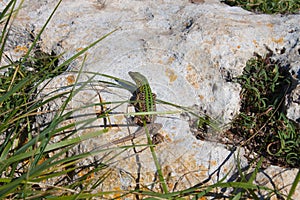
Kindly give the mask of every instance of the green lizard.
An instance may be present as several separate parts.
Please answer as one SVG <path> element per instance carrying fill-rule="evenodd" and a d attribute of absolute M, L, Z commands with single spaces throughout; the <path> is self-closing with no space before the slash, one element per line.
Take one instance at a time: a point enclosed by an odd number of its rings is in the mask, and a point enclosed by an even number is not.
<path fill-rule="evenodd" d="M 145 76 L 144 76 L 138 72 L 131 72 L 131 71 L 127 74 L 129 74 L 131 78 L 135 81 L 137 88 L 133 93 L 133 95 L 131 99 L 130 100 L 135 102 L 133 103 L 136 112 L 151 112 L 156 111 L 156 104 L 155 100 L 156 98 L 156 94 L 152 93 L 152 91 L 148 81 Z M 144 115 L 139 115 L 135 116 L 134 120 L 138 125 L 143 126 L 145 121 L 146 124 L 147 123 L 154 123 L 155 119 L 156 119 L 155 115 L 151 114 L 146 114 Z"/>
<path fill-rule="evenodd" d="M 133 96 L 130 100 L 135 102 L 133 103 L 136 112 L 151 112 L 156 111 L 156 94 L 152 93 L 152 91 L 148 81 L 147 78 L 138 72 L 131 72 L 131 71 L 127 74 L 129 74 L 131 78 L 135 81 L 137 89 L 133 92 Z M 158 126 L 158 123 L 154 123 L 156 116 L 152 114 L 146 114 L 144 115 L 139 115 L 135 116 L 134 121 L 136 123 L 141 126 L 146 126 L 149 124 L 153 124 L 157 126 Z M 153 144 L 157 144 L 163 141 L 163 137 L 161 134 L 154 131 L 150 131 L 152 132 L 148 132 L 153 136 L 152 138 L 152 142 Z M 159 130 L 162 127 L 160 126 Z"/>
<path fill-rule="evenodd" d="M 129 82 L 122 80 L 115 80 L 119 82 L 119 83 L 128 87 L 129 86 L 129 90 L 133 95 L 130 100 L 134 102 L 133 104 L 136 112 L 149 112 L 156 111 L 155 98 L 156 100 L 156 94 L 152 93 L 150 86 L 145 76 L 144 76 L 138 72 L 129 72 L 130 77 L 136 82 L 136 86 Z M 138 128 L 135 132 L 129 135 L 100 146 L 93 150 L 106 148 L 112 145 L 116 145 L 133 139 L 145 133 L 145 129 L 153 136 L 153 140 L 152 144 L 157 144 L 163 141 L 163 136 L 157 132 L 162 128 L 162 124 L 158 123 L 154 123 L 155 119 L 155 115 L 138 115 L 134 117 L 134 122 L 140 126 L 144 126 Z"/>
<path fill-rule="evenodd" d="M 130 99 L 135 101 L 134 103 L 135 111 L 138 112 L 155 112 L 156 110 L 156 96 L 152 91 L 148 81 L 145 76 L 137 72 L 129 72 L 130 77 L 133 79 L 136 84 L 137 88 L 133 93 L 133 98 Z M 159 133 L 157 133 L 149 132 L 147 125 L 155 124 L 154 123 L 156 117 L 152 113 L 150 114 L 140 115 L 136 115 L 135 119 L 137 124 L 142 125 L 145 130 L 146 135 L 150 150 L 157 170 L 159 181 L 161 181 L 162 185 L 162 186 L 167 193 L 167 189 L 168 191 L 162 172 L 161 167 L 155 152 L 154 147 L 152 144 L 157 144 L 163 141 L 163 136 Z M 150 135 L 152 135 L 152 139 L 151 140 Z"/>

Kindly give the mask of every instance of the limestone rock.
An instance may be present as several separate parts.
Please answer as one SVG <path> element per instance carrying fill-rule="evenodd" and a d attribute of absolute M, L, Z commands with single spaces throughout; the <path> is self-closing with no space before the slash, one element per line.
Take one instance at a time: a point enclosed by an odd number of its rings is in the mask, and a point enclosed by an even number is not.
<path fill-rule="evenodd" d="M 190 108 L 195 104 L 201 109 L 194 112 L 205 113 L 217 120 L 221 127 L 226 125 L 238 113 L 240 99 L 239 95 L 240 89 L 239 85 L 229 82 L 231 78 L 241 74 L 247 60 L 256 52 L 260 54 L 266 53 L 265 44 L 274 51 L 285 49 L 285 53 L 279 55 L 292 65 L 296 79 L 299 83 L 299 55 L 300 15 L 271 15 L 255 14 L 236 7 L 230 7 L 215 0 L 202 1 L 164 0 L 160 1 L 124 0 L 95 1 L 91 0 L 64 0 L 42 36 L 42 47 L 47 51 L 60 47 L 66 52 L 65 57 L 69 57 L 105 34 L 117 29 L 115 33 L 106 38 L 88 52 L 84 70 L 91 72 L 105 73 L 122 79 L 129 80 L 128 71 L 139 71 L 147 77 L 153 90 L 159 99 Z M 205 141 L 197 140 L 190 130 L 189 123 L 180 115 L 180 111 L 174 107 L 159 103 L 157 107 L 159 112 L 175 111 L 174 114 L 160 115 L 156 122 L 164 124 L 161 133 L 167 139 L 156 147 L 157 154 L 165 175 L 171 175 L 167 186 L 175 190 L 187 188 L 204 180 L 219 167 L 220 172 L 218 176 L 213 176 L 209 183 L 215 182 L 218 178 L 222 178 L 231 168 L 236 166 L 233 155 L 223 145 Z M 73 108 L 78 108 L 91 103 L 99 103 L 98 91 L 105 102 L 126 101 L 130 98 L 130 92 L 117 88 L 107 88 L 102 85 L 98 85 L 93 88 L 88 85 L 86 89 L 75 96 L 72 102 Z M 18 25 L 34 24 L 36 34 L 45 22 L 55 5 L 55 1 L 41 1 L 33 0 L 25 3 L 25 7 L 20 11 Z M 114 175 L 119 181 L 114 187 L 118 184 L 120 189 L 129 189 L 134 183 L 138 168 L 136 157 L 130 156 L 134 152 L 128 151 L 121 155 L 120 160 L 115 167 L 117 171 Z M 150 152 L 143 151 L 140 155 L 140 162 L 143 166 L 141 183 L 159 191 L 157 184 L 150 185 L 155 178 L 155 167 Z M 82 151 L 91 150 L 101 144 L 128 134 L 128 128 L 120 127 L 112 129 L 110 133 L 82 144 Z M 113 115 L 110 122 L 126 125 L 127 121 L 124 115 Z M 289 175 L 281 182 L 283 188 L 292 182 L 296 172 L 291 170 Z M 299 119 L 299 94 L 292 109 L 295 120 Z M 98 108 L 89 107 L 80 114 L 91 114 L 95 118 Z M 114 112 L 126 113 L 128 104 L 124 103 L 114 110 Z M 89 131 L 97 130 L 103 122 L 99 118 Z M 248 165 L 241 150 L 239 156 L 242 161 L 242 167 Z M 93 75 L 86 73 L 79 78 L 82 82 Z M 294 199 L 300 198 L 299 185 Z M 103 77 L 97 75 L 94 80 L 108 80 Z M 80 63 L 76 66 L 72 66 L 70 70 L 79 69 Z M 228 159 L 225 165 L 221 165 L 225 160 L 228 155 Z M 112 189 L 109 184 L 102 188 Z M 63 87 L 66 81 L 61 81 Z M 110 104 L 111 109 L 116 105 Z M 77 132 L 84 135 L 84 131 Z M 125 180 L 123 176 L 130 177 Z M 131 132 L 136 131 L 132 127 Z"/>

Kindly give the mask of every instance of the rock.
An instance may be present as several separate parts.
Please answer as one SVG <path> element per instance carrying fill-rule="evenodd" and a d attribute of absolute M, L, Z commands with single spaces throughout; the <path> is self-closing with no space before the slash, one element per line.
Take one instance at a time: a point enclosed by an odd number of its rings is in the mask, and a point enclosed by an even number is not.
<path fill-rule="evenodd" d="M 215 0 L 203 1 L 187 1 L 177 0 L 160 2 L 123 0 L 97 1 L 85 0 L 75 1 L 65 0 L 61 4 L 42 36 L 42 48 L 49 52 L 54 49 L 64 49 L 66 59 L 102 36 L 116 29 L 118 30 L 88 51 L 84 67 L 85 71 L 109 74 L 129 81 L 128 71 L 139 71 L 147 77 L 153 90 L 159 99 L 186 107 L 197 105 L 200 109 L 196 113 L 206 113 L 217 121 L 220 127 L 226 126 L 238 112 L 240 99 L 240 86 L 229 81 L 233 78 L 241 74 L 246 62 L 255 52 L 262 54 L 267 52 L 265 45 L 274 51 L 286 49 L 280 58 L 290 63 L 299 83 L 299 53 L 300 15 L 272 15 L 254 14 L 237 7 L 230 7 Z M 164 124 L 161 133 L 166 140 L 155 148 L 164 174 L 170 177 L 168 182 L 169 190 L 181 190 L 200 183 L 218 169 L 220 174 L 214 174 L 208 182 L 211 184 L 225 176 L 230 170 L 237 168 L 234 155 L 238 155 L 241 160 L 241 168 L 248 165 L 241 149 L 239 154 L 233 154 L 222 145 L 212 142 L 197 140 L 190 130 L 189 123 L 180 114 L 181 110 L 171 106 L 159 103 L 157 107 L 159 112 L 175 111 L 173 114 L 160 114 L 156 122 Z M 100 101 L 98 91 L 105 102 L 124 101 L 114 112 L 127 113 L 127 102 L 131 95 L 128 91 L 117 88 L 107 88 L 105 84 L 96 84 L 93 88 L 88 84 L 86 90 L 80 92 L 73 98 L 72 107 L 77 108 Z M 114 166 L 115 172 L 113 178 L 101 189 L 129 189 L 134 186 L 139 166 L 132 150 L 120 155 L 119 160 Z M 55 5 L 53 1 L 40 1 L 34 0 L 26 3 L 20 12 L 16 26 L 23 26 L 27 24 L 34 24 L 36 35 L 42 27 Z M 154 184 L 156 168 L 150 152 L 144 150 L 138 157 L 142 167 L 140 185 L 147 185 L 149 189 L 159 190 L 158 184 Z M 84 141 L 79 152 L 91 150 L 104 143 L 128 134 L 127 126 L 119 126 L 91 141 Z M 91 129 L 80 130 L 81 126 L 77 126 L 78 134 L 101 129 L 102 120 L 96 118 L 98 107 L 90 107 L 76 114 L 91 114 L 95 120 Z M 289 110 L 295 121 L 299 119 L 299 96 L 293 96 L 295 104 Z M 122 115 L 111 115 L 111 122 L 121 125 L 127 125 L 127 119 Z M 291 170 L 289 175 L 281 182 L 282 188 L 292 183 L 297 170 Z M 81 75 L 80 81 L 88 80 L 93 74 L 86 73 Z M 98 75 L 93 79 L 114 81 Z M 66 82 L 62 74 L 59 82 L 63 87 Z M 79 70 L 80 60 L 76 66 L 72 66 L 71 70 Z M 300 198 L 299 187 L 293 198 Z M 106 107 L 113 108 L 117 105 L 112 103 Z M 135 128 L 131 127 L 130 131 L 134 132 Z M 234 169 L 228 177 L 233 176 Z M 275 176 L 270 171 L 270 177 Z M 109 184 L 114 179 L 114 185 Z"/>

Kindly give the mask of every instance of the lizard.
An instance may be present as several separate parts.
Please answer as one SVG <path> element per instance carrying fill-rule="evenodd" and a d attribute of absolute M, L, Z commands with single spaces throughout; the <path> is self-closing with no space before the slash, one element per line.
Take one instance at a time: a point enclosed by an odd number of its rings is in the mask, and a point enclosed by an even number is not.
<path fill-rule="evenodd" d="M 135 102 L 133 104 L 136 112 L 152 112 L 156 111 L 156 94 L 152 92 L 150 85 L 146 77 L 141 74 L 138 72 L 134 72 L 130 71 L 129 73 L 128 71 L 129 76 L 131 77 L 136 84 L 137 89 L 133 92 L 133 95 L 130 100 Z M 138 115 L 134 117 L 134 122 L 140 126 L 144 126 L 147 124 L 153 124 L 157 117 L 153 114 L 146 114 L 144 115 Z M 154 143 L 158 143 L 162 141 L 163 136 L 160 134 L 156 132 L 148 132 L 153 135 L 152 139 Z"/>
<path fill-rule="evenodd" d="M 131 78 L 135 81 L 137 89 L 133 92 L 133 95 L 130 100 L 134 102 L 133 105 L 135 109 L 136 112 L 149 112 L 156 111 L 156 105 L 155 101 L 156 97 L 156 94 L 152 93 L 152 91 L 148 81 L 147 78 L 138 72 L 131 72 L 131 71 L 127 74 L 129 74 Z M 134 117 L 134 122 L 139 125 L 143 127 L 145 121 L 148 125 L 148 123 L 152 123 L 156 120 L 156 116 L 154 115 L 144 114 L 146 115 L 138 115 Z"/>
<path fill-rule="evenodd" d="M 152 91 L 148 82 L 147 78 L 138 72 L 129 72 L 130 77 L 135 81 L 136 85 L 136 89 L 132 92 L 133 96 L 129 100 L 134 102 L 133 105 L 136 112 L 147 112 L 156 111 L 155 98 L 156 100 L 156 94 L 152 93 Z M 101 149 L 131 140 L 141 135 L 145 132 L 145 128 L 147 128 L 149 132 L 153 137 L 152 139 L 154 145 L 162 141 L 163 136 L 157 132 L 162 128 L 162 124 L 158 123 L 154 123 L 155 119 L 156 119 L 155 115 L 138 115 L 133 118 L 135 123 L 140 126 L 135 132 L 129 135 L 100 146 L 95 149 Z M 145 121 L 145 126 L 144 124 Z"/>

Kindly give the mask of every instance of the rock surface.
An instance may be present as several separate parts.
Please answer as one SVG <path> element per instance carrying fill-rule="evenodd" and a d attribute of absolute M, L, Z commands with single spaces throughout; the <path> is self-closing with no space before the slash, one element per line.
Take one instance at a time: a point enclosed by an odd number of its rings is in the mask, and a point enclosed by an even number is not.
<path fill-rule="evenodd" d="M 99 38 L 116 29 L 116 31 L 89 51 L 84 66 L 84 71 L 109 74 L 129 81 L 128 71 L 138 71 L 146 76 L 159 99 L 186 107 L 198 106 L 197 113 L 205 113 L 217 120 L 221 127 L 226 125 L 239 111 L 239 99 L 240 86 L 227 80 L 241 74 L 247 60 L 256 52 L 262 55 L 267 52 L 265 45 L 277 53 L 279 57 L 289 63 L 295 78 L 299 83 L 300 65 L 299 53 L 300 45 L 300 15 L 270 15 L 254 14 L 237 7 L 230 7 L 215 0 L 210 0 L 196 3 L 180 0 L 145 1 L 139 0 L 111 0 L 107 1 L 85 0 L 64 0 L 61 4 L 42 36 L 42 48 L 47 51 L 55 50 L 59 53 L 65 52 L 66 59 Z M 190 130 L 188 120 L 180 115 L 181 110 L 171 106 L 159 103 L 157 107 L 159 112 L 175 111 L 171 114 L 161 114 L 155 122 L 164 124 L 161 133 L 166 140 L 155 148 L 165 176 L 169 175 L 168 189 L 181 190 L 203 181 L 218 168 L 221 172 L 211 178 L 209 183 L 213 183 L 220 179 L 231 169 L 237 166 L 233 155 L 223 145 L 206 141 L 197 140 Z M 93 103 L 99 103 L 98 91 L 105 102 L 125 101 L 113 111 L 126 114 L 130 95 L 128 91 L 117 88 L 106 88 L 105 85 L 97 84 L 92 87 L 88 84 L 87 88 L 74 96 L 71 107 L 76 108 Z M 14 26 L 23 27 L 31 27 L 37 34 L 56 5 L 53 1 L 35 1 L 25 2 L 25 7 L 21 10 Z M 112 165 L 116 170 L 112 185 L 108 183 L 101 189 L 132 189 L 139 167 L 137 160 L 132 151 L 121 153 L 118 164 Z M 156 169 L 150 152 L 143 150 L 138 159 L 142 166 L 141 183 L 159 191 L 158 184 L 151 184 L 155 178 Z M 89 151 L 104 143 L 128 134 L 128 127 L 120 126 L 95 140 L 83 142 L 79 151 Z M 289 116 L 296 121 L 300 119 L 299 104 L 299 88 L 293 92 L 293 106 L 289 111 Z M 286 187 L 292 183 L 297 170 L 289 170 L 290 176 L 281 175 L 283 179 L 275 180 L 275 185 Z M 67 85 L 71 73 L 67 73 L 56 79 L 55 87 Z M 127 125 L 127 120 L 124 115 L 112 115 L 111 123 Z M 93 122 L 94 127 L 83 131 L 78 131 L 78 134 L 83 134 L 87 131 L 98 131 L 102 120 L 98 119 Z M 98 108 L 90 107 L 77 114 L 88 114 L 95 118 Z M 78 70 L 82 64 L 78 61 L 71 66 L 69 70 Z M 239 155 L 242 167 L 248 164 L 241 151 Z M 80 76 L 81 81 L 87 80 L 93 74 L 85 73 Z M 97 76 L 92 80 L 110 80 L 101 76 Z M 299 186 L 294 198 L 300 199 Z M 268 177 L 278 176 L 271 171 Z M 134 132 L 136 127 L 131 127 L 129 132 Z M 221 166 L 228 155 L 229 159 Z M 117 104 L 107 106 L 111 108 Z M 285 47 L 285 52 L 280 51 Z"/>

